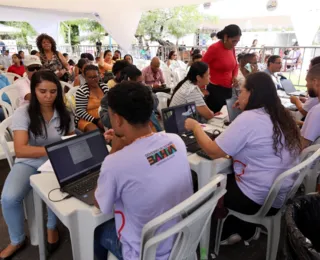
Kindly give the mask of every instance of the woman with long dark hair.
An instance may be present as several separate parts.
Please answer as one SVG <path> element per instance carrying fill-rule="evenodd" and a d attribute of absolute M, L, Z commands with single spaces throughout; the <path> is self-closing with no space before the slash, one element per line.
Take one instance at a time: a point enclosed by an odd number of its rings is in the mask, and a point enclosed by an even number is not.
<path fill-rule="evenodd" d="M 23 65 L 22 57 L 18 54 L 13 54 L 12 57 L 12 65 L 9 67 L 7 72 L 15 73 L 16 74 L 22 77 L 24 77 L 23 76 L 25 72 L 25 67 Z"/>
<path fill-rule="evenodd" d="M 224 105 L 226 104 L 225 100 L 231 98 L 232 94 L 232 87 L 235 85 L 238 72 L 238 67 L 236 59 L 235 51 L 235 47 L 240 40 L 241 34 L 241 29 L 236 25 L 228 25 L 221 31 L 217 33 L 219 41 L 209 47 L 207 51 L 204 55 L 202 61 L 207 63 L 209 65 L 210 73 L 210 83 L 207 88 L 209 95 L 206 100 L 208 107 L 214 112 L 219 112 Z"/>
<path fill-rule="evenodd" d="M 56 43 L 52 37 L 46 34 L 42 34 L 37 37 L 36 43 L 39 50 L 39 56 L 44 69 L 46 69 L 50 70 L 56 74 L 60 80 L 67 81 L 68 77 L 66 73 L 69 71 L 69 65 L 66 60 L 64 56 L 59 52 L 58 53 Z"/>
<path fill-rule="evenodd" d="M 34 73 L 31 79 L 31 100 L 29 105 L 20 107 L 15 111 L 12 121 L 12 128 L 14 135 L 14 144 L 16 159 L 14 164 L 5 182 L 2 193 L 1 200 L 3 217 L 8 227 L 11 242 L 0 254 L 0 259 L 9 259 L 26 244 L 26 239 L 24 231 L 24 219 L 23 200 L 31 189 L 29 180 L 30 176 L 37 173 L 37 169 L 48 159 L 45 146 L 61 140 L 61 136 L 73 134 L 75 129 L 73 120 L 70 115 L 64 103 L 62 88 L 58 78 L 55 74 L 50 71 L 41 71 Z M 56 227 L 56 218 L 52 211 L 48 209 L 47 235 L 48 243 L 48 249 L 51 253 L 59 244 L 59 236 Z"/>
<path fill-rule="evenodd" d="M 207 85 L 209 82 L 209 73 L 208 64 L 201 62 L 194 62 L 191 66 L 189 71 L 187 75 L 174 89 L 172 97 L 170 101 L 169 106 L 175 106 L 184 104 L 192 102 L 195 102 L 197 111 L 200 116 L 208 120 L 214 117 L 214 113 L 209 109 L 204 100 L 204 96 L 200 88 Z"/>
<path fill-rule="evenodd" d="M 185 123 L 186 129 L 193 131 L 201 148 L 212 158 L 219 158 L 229 155 L 233 157 L 233 166 L 234 174 L 228 175 L 227 186 L 228 191 L 224 198 L 224 202 L 226 207 L 248 215 L 255 214 L 261 208 L 274 181 L 280 174 L 296 165 L 301 151 L 301 139 L 299 130 L 289 111 L 282 106 L 273 82 L 270 76 L 262 71 L 247 76 L 244 84 L 240 88 L 240 94 L 238 98 L 238 105 L 243 112 L 238 116 L 222 134 L 213 141 L 205 134 L 198 122 L 188 118 Z M 243 240 L 249 241 L 253 238 L 257 239 L 256 226 L 229 216 L 225 225 L 221 244 L 231 244 Z M 287 178 L 284 182 L 273 205 L 268 214 L 274 215 L 281 208 L 287 193 L 295 181 L 291 178 Z"/>

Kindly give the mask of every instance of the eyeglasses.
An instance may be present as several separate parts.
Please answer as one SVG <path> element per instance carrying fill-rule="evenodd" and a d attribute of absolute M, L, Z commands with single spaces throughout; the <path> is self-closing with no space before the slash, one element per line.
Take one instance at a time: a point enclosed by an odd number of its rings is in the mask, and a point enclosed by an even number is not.
<path fill-rule="evenodd" d="M 38 71 L 42 68 L 39 66 L 37 67 L 27 67 L 27 70 L 30 72 Z"/>

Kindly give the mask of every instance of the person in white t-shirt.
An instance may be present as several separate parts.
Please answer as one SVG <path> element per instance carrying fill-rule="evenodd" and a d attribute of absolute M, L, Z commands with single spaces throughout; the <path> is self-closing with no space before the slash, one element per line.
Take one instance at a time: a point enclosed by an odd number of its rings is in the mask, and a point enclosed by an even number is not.
<path fill-rule="evenodd" d="M 306 99 L 307 98 L 300 98 L 295 96 L 291 96 L 290 99 L 291 103 L 293 103 L 297 108 L 300 113 L 304 116 L 306 116 L 311 109 L 313 107 L 318 104 L 319 104 L 319 99 L 310 97 Z M 310 61 L 309 70 L 314 66 L 318 64 L 320 64 L 320 56 L 316 56 L 318 57 L 315 57 Z"/>
<path fill-rule="evenodd" d="M 153 133 L 149 125 L 149 121 L 153 108 L 153 99 L 150 89 L 140 83 L 131 81 L 125 81 L 112 88 L 108 93 L 108 110 L 112 127 L 105 135 L 107 140 L 112 140 L 112 152 L 107 156 L 102 165 L 95 194 L 96 204 L 105 215 L 115 213 L 115 219 L 103 224 L 96 229 L 95 236 L 95 254 L 98 259 L 107 259 L 107 254 L 110 250 L 118 259 L 133 260 L 139 260 L 142 228 L 150 221 L 191 196 L 193 191 L 190 167 L 188 162 L 186 148 L 180 137 L 174 134 L 158 133 Z M 155 259 L 160 260 L 168 259 L 174 242 L 173 236 L 159 245 Z M 177 218 L 159 229 L 169 228 L 179 220 Z"/>
<path fill-rule="evenodd" d="M 245 214 L 255 214 L 262 206 L 274 181 L 279 175 L 297 164 L 301 146 L 299 130 L 289 111 L 282 106 L 271 77 L 262 71 L 247 76 L 245 83 L 240 88 L 240 94 L 238 98 L 238 106 L 243 111 L 220 136 L 213 141 L 205 134 L 198 122 L 188 118 L 185 123 L 186 129 L 193 131 L 200 146 L 211 158 L 220 158 L 228 155 L 232 156 L 234 174 L 228 175 L 227 186 L 227 193 L 224 198 L 224 203 L 226 207 Z M 242 239 L 248 241 L 258 236 L 256 226 L 233 217 L 228 217 L 225 223 L 222 240 L 223 245 L 236 243 Z M 283 204 L 287 193 L 294 182 L 294 178 L 287 178 L 284 182 L 273 205 L 268 214 L 272 215 L 276 214 Z"/>
<path fill-rule="evenodd" d="M 203 62 L 194 62 L 191 66 L 189 71 L 187 75 L 175 88 L 171 99 L 169 103 L 169 107 L 181 105 L 192 102 L 195 102 L 197 111 L 201 117 L 207 120 L 211 119 L 216 115 L 207 106 L 204 100 L 204 95 L 200 88 L 202 88 L 209 84 L 209 69 L 207 64 Z"/>
<path fill-rule="evenodd" d="M 23 77 L 15 81 L 14 84 L 18 90 L 19 94 L 19 106 L 29 104 L 31 98 L 30 81 L 33 74 L 38 71 L 42 68 L 42 65 L 39 57 L 35 55 L 28 55 L 30 56 L 25 56 L 24 63 L 25 68 L 27 76 L 28 77 Z"/>
<path fill-rule="evenodd" d="M 320 104 L 317 104 L 311 108 L 311 109 L 308 113 L 302 128 L 301 133 L 303 138 L 302 143 L 302 147 L 305 148 L 317 139 L 320 135 L 320 129 L 319 125 L 320 119 Z M 320 101 L 320 64 L 319 64 L 312 67 L 308 72 L 306 79 L 306 84 L 308 92 L 310 98 L 316 98 Z"/>

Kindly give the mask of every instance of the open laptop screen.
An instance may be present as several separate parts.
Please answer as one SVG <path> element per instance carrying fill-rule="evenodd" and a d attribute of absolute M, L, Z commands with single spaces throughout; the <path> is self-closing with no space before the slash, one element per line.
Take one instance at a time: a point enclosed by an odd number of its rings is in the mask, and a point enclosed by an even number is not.
<path fill-rule="evenodd" d="M 46 146 L 47 153 L 61 187 L 67 184 L 70 180 L 74 180 L 82 177 L 90 173 L 94 170 L 98 170 L 108 153 L 105 141 L 99 130 L 96 130 L 91 132 L 74 137 Z"/>
<path fill-rule="evenodd" d="M 237 99 L 235 96 L 234 98 L 228 99 L 226 101 L 227 108 L 229 117 L 229 121 L 230 123 L 235 120 L 236 117 L 240 114 L 241 114 L 242 111 L 238 108 L 234 108 L 233 106 L 234 104 L 237 100 Z"/>
<path fill-rule="evenodd" d="M 190 103 L 189 103 L 177 106 L 166 108 L 162 110 L 163 121 L 165 130 L 168 133 L 183 134 L 187 132 L 187 131 L 184 126 L 185 120 L 188 118 L 192 118 L 198 121 L 197 111 L 196 110 L 196 106 L 194 102 Z"/>

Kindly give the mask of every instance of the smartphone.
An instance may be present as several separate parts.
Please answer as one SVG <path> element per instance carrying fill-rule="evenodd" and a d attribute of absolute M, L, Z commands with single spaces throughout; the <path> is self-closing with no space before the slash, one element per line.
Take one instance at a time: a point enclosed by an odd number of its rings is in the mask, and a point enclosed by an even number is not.
<path fill-rule="evenodd" d="M 247 63 L 244 67 L 247 71 L 251 73 L 252 72 L 252 68 L 250 63 Z"/>

